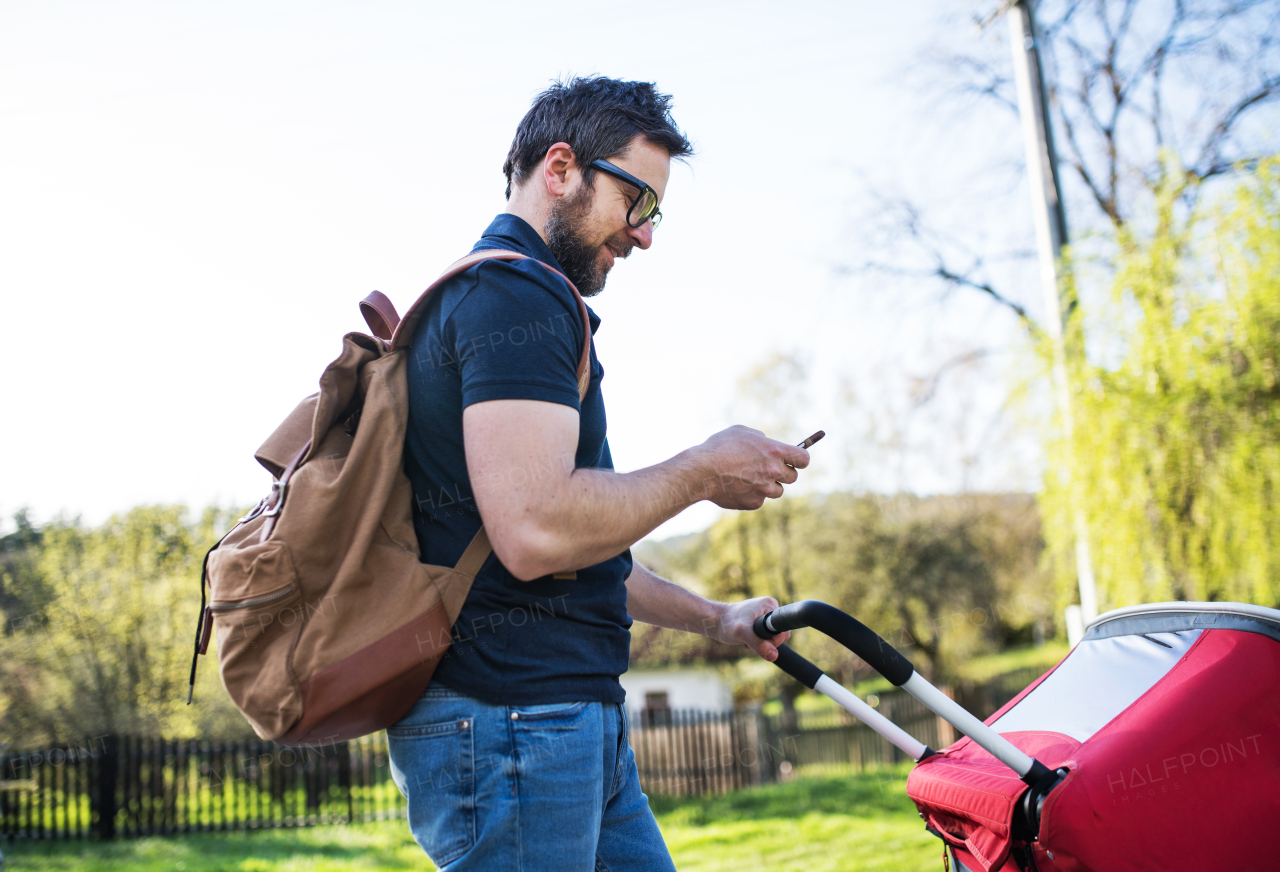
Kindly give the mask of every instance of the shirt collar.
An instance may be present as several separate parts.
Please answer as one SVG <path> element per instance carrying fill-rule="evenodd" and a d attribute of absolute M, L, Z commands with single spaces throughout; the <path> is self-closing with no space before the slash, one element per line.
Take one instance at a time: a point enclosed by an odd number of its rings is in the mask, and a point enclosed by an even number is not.
<path fill-rule="evenodd" d="M 562 272 L 562 268 L 542 238 L 530 224 L 518 216 L 508 213 L 503 213 L 496 216 L 473 248 L 473 251 L 495 248 L 504 248 L 528 255 Z"/>
<path fill-rule="evenodd" d="M 487 249 L 500 248 L 516 251 L 534 258 L 562 273 L 563 270 L 543 239 L 529 223 L 518 216 L 508 213 L 501 213 L 495 217 L 473 248 L 473 252 Z M 588 304 L 587 310 L 592 333 L 599 327 L 600 320 Z"/>

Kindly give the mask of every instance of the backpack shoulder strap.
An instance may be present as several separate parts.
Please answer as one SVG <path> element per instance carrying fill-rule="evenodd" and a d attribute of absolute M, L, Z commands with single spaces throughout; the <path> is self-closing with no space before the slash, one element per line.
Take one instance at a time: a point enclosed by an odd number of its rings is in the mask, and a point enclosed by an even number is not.
<path fill-rule="evenodd" d="M 562 279 L 570 290 L 577 304 L 584 332 L 584 338 L 577 369 L 577 376 L 580 402 L 584 399 L 590 382 L 590 356 L 591 336 L 590 323 L 585 301 L 574 285 L 564 274 L 542 262 L 517 252 L 499 249 L 474 252 L 458 260 L 444 271 L 419 297 L 410 307 L 402 319 L 398 316 L 391 301 L 379 291 L 373 291 L 359 304 L 366 321 L 375 336 L 388 342 L 391 350 L 402 347 L 409 342 L 433 292 L 446 281 L 486 260 L 500 260 L 507 261 L 532 260 Z"/>
<path fill-rule="evenodd" d="M 481 526 L 457 562 L 454 567 L 455 571 L 474 578 L 483 566 L 493 549 L 488 537 L 485 528 Z"/>
<path fill-rule="evenodd" d="M 428 287 L 410 307 L 403 319 L 398 316 L 391 301 L 377 290 L 372 292 L 359 304 L 367 324 L 376 337 L 387 342 L 390 351 L 402 347 L 409 342 L 432 294 L 443 283 L 464 271 L 486 260 L 500 260 L 507 261 L 532 260 L 561 278 L 569 288 L 577 304 L 584 331 L 583 345 L 576 372 L 580 404 L 585 399 L 591 376 L 590 366 L 591 330 L 586 304 L 577 288 L 564 274 L 542 262 L 514 251 L 493 249 L 474 252 L 453 263 Z M 482 525 L 453 568 L 460 573 L 474 578 L 493 551 L 486 531 Z M 555 578 L 574 578 L 576 573 L 556 573 Z"/>

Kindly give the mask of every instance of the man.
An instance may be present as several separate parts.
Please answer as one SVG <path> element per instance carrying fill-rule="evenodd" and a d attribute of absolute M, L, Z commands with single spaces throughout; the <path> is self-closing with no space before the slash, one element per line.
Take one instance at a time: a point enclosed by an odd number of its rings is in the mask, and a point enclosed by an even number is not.
<path fill-rule="evenodd" d="M 672 159 L 693 153 L 669 115 L 670 99 L 649 84 L 594 78 L 558 83 L 539 96 L 520 124 L 506 162 L 508 208 L 486 230 L 474 249 L 512 249 L 533 260 L 480 263 L 440 287 L 413 339 L 405 465 L 416 494 L 415 522 L 425 561 L 452 565 L 483 523 L 495 551 L 478 575 L 454 630 L 455 641 L 425 694 L 389 733 L 393 774 L 407 797 L 413 836 L 440 868 L 456 870 L 671 870 L 673 866 L 639 783 L 627 736 L 620 675 L 627 668 L 631 619 L 745 645 L 772 661 L 786 634 L 762 641 L 752 633 L 753 619 L 778 605 L 768 596 L 729 605 L 705 600 L 634 563 L 627 549 L 661 523 L 703 498 L 730 509 L 753 509 L 778 496 L 808 463 L 807 452 L 744 427 L 732 427 L 656 466 L 623 475 L 613 472 L 600 385 L 604 372 L 592 348 L 590 388 L 580 403 L 576 371 L 585 336 L 577 303 L 563 280 L 536 261 L 563 272 L 586 297 L 600 292 L 615 260 L 651 246 Z"/>

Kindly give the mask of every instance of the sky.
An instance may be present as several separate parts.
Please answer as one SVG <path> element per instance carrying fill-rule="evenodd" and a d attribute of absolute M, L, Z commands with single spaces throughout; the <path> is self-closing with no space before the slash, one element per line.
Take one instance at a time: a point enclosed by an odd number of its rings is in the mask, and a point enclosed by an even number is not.
<path fill-rule="evenodd" d="M 1034 456 L 989 465 L 973 480 L 959 472 L 947 426 L 931 424 L 923 461 L 901 455 L 895 468 L 864 450 L 872 400 L 885 409 L 909 406 L 903 389 L 967 348 L 1010 346 L 1010 316 L 976 298 L 931 306 L 902 279 L 855 269 L 876 254 L 868 226 L 883 192 L 933 205 L 941 221 L 992 221 L 997 236 L 1030 239 L 1030 206 L 1016 172 L 993 177 L 990 198 L 957 197 L 951 186 L 991 154 L 1021 147 L 1016 119 L 966 105 L 941 112 L 919 71 L 931 45 L 979 37 L 955 26 L 955 3 L 668 3 L 582 7 L 569 17 L 539 4 L 399 2 L 8 2 L 0 13 L 0 255 L 0 364 L 9 375 L 0 477 L 0 517 L 27 506 L 37 521 L 79 514 L 90 524 L 142 503 L 246 505 L 265 493 L 270 478 L 252 459 L 254 450 L 316 382 L 348 330 L 366 330 L 356 304 L 377 288 L 403 311 L 443 268 L 467 251 L 504 204 L 501 166 L 516 126 L 534 96 L 558 76 L 596 74 L 655 82 L 675 99 L 674 116 L 699 153 L 673 170 L 653 247 L 616 266 L 595 308 L 612 454 L 620 471 L 657 463 L 733 422 L 754 425 L 794 442 L 823 427 L 832 437 L 817 448 L 802 490 L 847 486 L 928 491 L 1034 486 Z M 771 411 L 741 401 L 741 376 L 777 353 L 805 364 L 804 402 Z M 1009 360 L 997 356 L 971 375 L 978 383 L 930 414 L 962 418 L 978 405 L 989 418 L 1003 401 Z M 699 529 L 717 515 L 704 503 L 658 529 L 659 536 Z"/>

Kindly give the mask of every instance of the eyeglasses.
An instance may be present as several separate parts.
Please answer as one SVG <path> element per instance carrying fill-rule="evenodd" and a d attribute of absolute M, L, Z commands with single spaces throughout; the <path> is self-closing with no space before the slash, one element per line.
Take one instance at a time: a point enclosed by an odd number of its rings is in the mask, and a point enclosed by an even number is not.
<path fill-rule="evenodd" d="M 661 222 L 662 215 L 658 208 L 658 195 L 652 187 L 606 160 L 598 159 L 591 162 L 591 166 L 638 189 L 640 193 L 632 203 L 627 214 L 628 225 L 636 229 L 651 219 L 654 230 Z"/>

